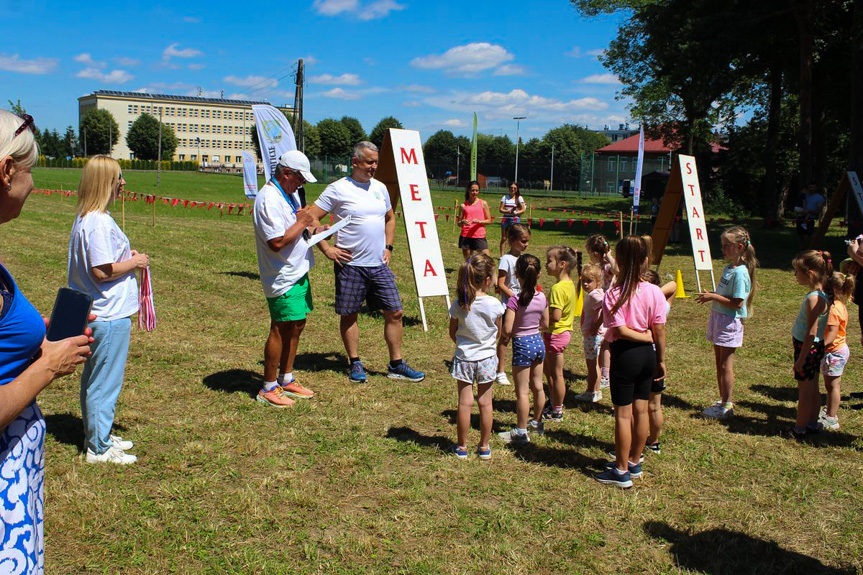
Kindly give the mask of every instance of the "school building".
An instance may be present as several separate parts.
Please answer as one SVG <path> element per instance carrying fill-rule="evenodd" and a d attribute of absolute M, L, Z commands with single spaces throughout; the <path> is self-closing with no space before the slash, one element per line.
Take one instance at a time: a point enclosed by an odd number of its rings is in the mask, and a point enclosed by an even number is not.
<path fill-rule="evenodd" d="M 596 150 L 593 160 L 592 180 L 587 187 L 591 193 L 606 194 L 624 193 L 631 185 L 634 180 L 637 163 L 639 136 L 637 133 Z M 642 173 L 643 179 L 647 178 L 652 175 L 661 175 L 667 179 L 672 153 L 675 149 L 667 145 L 661 140 L 656 140 L 645 136 L 644 149 L 644 161 Z"/>
<path fill-rule="evenodd" d="M 118 123 L 120 138 L 113 146 L 111 156 L 115 158 L 135 159 L 134 153 L 126 145 L 126 136 L 134 121 L 142 114 L 149 114 L 159 119 L 161 111 L 163 124 L 171 127 L 178 140 L 178 145 L 173 158 L 162 158 L 167 160 L 186 161 L 200 161 L 202 166 L 209 165 L 234 167 L 242 165 L 242 150 L 253 150 L 250 135 L 254 120 L 251 106 L 257 104 L 269 104 L 269 102 L 130 92 L 99 90 L 78 99 L 79 111 L 79 128 L 85 114 L 92 109 L 104 109 L 110 112 Z M 286 106 L 274 106 L 284 113 L 292 115 L 294 109 Z M 86 137 L 86 133 L 79 132 L 83 146 Z"/>

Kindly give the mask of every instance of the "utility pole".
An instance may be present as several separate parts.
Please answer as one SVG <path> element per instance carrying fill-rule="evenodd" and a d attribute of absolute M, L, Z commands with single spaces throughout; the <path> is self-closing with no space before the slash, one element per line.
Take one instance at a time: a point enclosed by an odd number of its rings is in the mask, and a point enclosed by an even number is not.
<path fill-rule="evenodd" d="M 520 136 L 519 138 L 520 120 L 527 118 L 523 116 L 518 117 L 513 117 L 513 119 L 517 120 L 517 133 L 516 146 L 515 167 L 514 182 L 518 183 L 518 162 L 519 150 Z"/>
<path fill-rule="evenodd" d="M 157 179 L 156 186 L 159 187 L 160 185 L 161 163 L 161 159 L 162 127 L 162 115 L 163 111 L 160 106 L 159 115 L 159 128 L 158 147 L 158 151 L 157 158 L 158 156 L 157 167 Z"/>
<path fill-rule="evenodd" d="M 303 120 L 303 95 L 304 73 L 304 63 L 303 59 L 299 59 L 297 69 L 293 119 L 294 123 L 293 129 L 298 149 L 305 154 Z"/>

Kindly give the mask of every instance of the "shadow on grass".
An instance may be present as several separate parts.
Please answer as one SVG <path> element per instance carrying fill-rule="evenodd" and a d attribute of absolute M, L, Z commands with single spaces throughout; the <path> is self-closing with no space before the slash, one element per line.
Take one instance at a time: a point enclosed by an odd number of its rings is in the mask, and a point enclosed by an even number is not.
<path fill-rule="evenodd" d="M 211 374 L 203 378 L 203 383 L 212 390 L 230 393 L 243 393 L 247 395 L 252 399 L 256 399 L 257 394 L 263 383 L 263 377 L 261 373 L 240 369 L 233 369 Z"/>
<path fill-rule="evenodd" d="M 424 447 L 432 447 L 444 453 L 448 453 L 449 448 L 453 443 L 453 439 L 443 436 L 427 436 L 420 433 L 411 428 L 405 427 L 395 427 L 388 430 L 385 438 L 418 445 Z"/>
<path fill-rule="evenodd" d="M 602 458 L 596 458 L 588 457 L 573 449 L 563 449 L 556 447 L 547 447 L 533 443 L 527 444 L 510 444 L 506 446 L 525 462 L 541 464 L 551 467 L 557 467 L 567 469 L 574 469 L 591 478 L 602 470 L 606 460 Z"/>
<path fill-rule="evenodd" d="M 682 399 L 675 395 L 663 392 L 662 397 L 662 406 L 674 408 L 688 411 L 696 409 L 694 405 L 685 400 Z"/>
<path fill-rule="evenodd" d="M 576 435 L 568 431 L 547 426 L 545 427 L 545 436 L 556 441 L 578 448 L 598 448 L 604 453 L 615 450 L 613 442 L 601 441 L 589 435 Z"/>
<path fill-rule="evenodd" d="M 755 392 L 778 401 L 791 401 L 796 402 L 798 398 L 798 391 L 796 385 L 791 382 L 789 377 L 788 385 L 778 387 L 774 387 L 761 384 L 752 385 L 750 389 Z"/>
<path fill-rule="evenodd" d="M 454 426 L 457 425 L 457 409 L 450 409 L 442 411 L 441 415 L 446 418 L 450 424 Z M 495 434 L 504 431 L 509 431 L 512 425 L 508 425 L 495 419 L 492 425 L 492 433 Z M 475 430 L 479 431 L 480 427 L 479 413 L 472 413 L 470 420 L 470 427 Z M 497 405 L 498 401 L 494 403 Z"/>
<path fill-rule="evenodd" d="M 790 417 L 779 419 L 776 414 L 779 410 L 788 408 L 777 408 L 775 412 L 769 407 L 770 413 L 767 414 L 767 419 L 757 418 L 736 414 L 725 420 L 718 420 L 717 423 L 725 426 L 729 432 L 746 435 L 760 435 L 766 437 L 775 437 L 779 438 L 781 433 L 793 425 L 795 412 L 789 409 Z M 812 447 L 849 447 L 859 451 L 863 451 L 863 445 L 860 445 L 856 436 L 840 431 L 831 432 L 824 431 L 820 433 L 807 435 L 801 442 Z M 766 407 L 759 404 L 751 404 L 747 402 L 738 402 L 738 404 L 756 409 Z M 692 414 L 693 420 L 702 418 L 701 414 Z M 791 438 L 786 441 L 795 441 Z"/>
<path fill-rule="evenodd" d="M 84 434 L 82 418 L 79 415 L 68 412 L 64 413 L 45 415 L 46 427 L 47 433 L 51 436 L 59 443 L 74 446 L 81 452 L 84 450 Z M 126 427 L 114 421 L 113 430 L 118 433 L 125 431 Z"/>
<path fill-rule="evenodd" d="M 676 566 L 683 569 L 704 573 L 770 573 L 818 575 L 841 575 L 854 573 L 854 569 L 829 567 L 816 559 L 781 547 L 776 542 L 753 537 L 744 533 L 722 529 L 713 529 L 696 533 L 688 533 L 678 530 L 666 523 L 654 521 L 644 523 L 643 529 L 647 535 L 657 540 L 669 543 L 667 551 L 674 559 Z M 717 552 L 717 550 L 727 550 L 727 552 Z"/>
<path fill-rule="evenodd" d="M 329 370 L 339 372 L 346 372 L 349 366 L 347 357 L 342 352 L 309 352 L 297 354 L 295 361 L 295 369 L 310 372 L 316 371 Z"/>
<path fill-rule="evenodd" d="M 422 324 L 421 318 L 403 314 L 402 319 L 403 326 L 408 327 L 414 327 Z M 370 311 L 367 307 L 363 306 L 360 313 L 376 319 L 381 322 L 381 327 L 383 327 L 384 317 L 383 313 L 380 311 Z"/>
<path fill-rule="evenodd" d="M 251 272 L 245 271 L 227 271 L 225 272 L 219 272 L 220 275 L 226 275 L 236 277 L 240 277 L 251 280 L 258 281 L 261 279 L 258 273 Z"/>

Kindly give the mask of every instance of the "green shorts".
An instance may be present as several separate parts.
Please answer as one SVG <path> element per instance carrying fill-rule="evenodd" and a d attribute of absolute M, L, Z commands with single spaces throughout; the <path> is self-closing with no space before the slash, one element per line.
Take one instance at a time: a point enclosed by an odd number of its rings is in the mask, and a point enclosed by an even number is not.
<path fill-rule="evenodd" d="M 297 321 L 304 320 L 307 314 L 313 310 L 313 305 L 309 279 L 308 274 L 306 274 L 290 289 L 285 293 L 280 296 L 272 298 L 267 298 L 268 306 L 270 312 L 271 320 L 275 322 Z"/>

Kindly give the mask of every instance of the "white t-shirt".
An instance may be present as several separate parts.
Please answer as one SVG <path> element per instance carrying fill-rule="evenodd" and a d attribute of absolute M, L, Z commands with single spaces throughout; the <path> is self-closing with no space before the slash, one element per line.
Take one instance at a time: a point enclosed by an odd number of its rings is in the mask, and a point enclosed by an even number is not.
<path fill-rule="evenodd" d="M 520 206 L 526 205 L 523 197 L 519 196 L 518 201 L 518 205 L 516 204 L 516 200 L 508 195 L 504 195 L 501 200 L 501 203 L 504 204 L 504 208 L 516 209 Z M 513 216 L 516 214 L 508 213 L 503 215 L 506 217 Z"/>
<path fill-rule="evenodd" d="M 383 254 L 386 245 L 385 228 L 385 214 L 392 209 L 388 190 L 382 182 L 372 179 L 367 183 L 360 183 L 348 176 L 330 184 L 316 200 L 315 205 L 334 216 L 336 222 L 350 215 L 352 221 L 336 234 L 336 247 L 350 251 L 353 259 L 346 265 L 361 267 L 377 267 L 383 265 Z"/>
<path fill-rule="evenodd" d="M 515 266 L 517 261 L 516 257 L 508 253 L 501 257 L 498 268 L 499 272 L 505 275 L 505 285 L 517 295 L 520 293 L 520 283 L 515 274 Z M 501 292 L 500 297 L 502 303 L 506 304 L 510 297 Z"/>
<path fill-rule="evenodd" d="M 285 233 L 296 221 L 294 210 L 276 186 L 269 182 L 261 188 L 255 200 L 253 211 L 257 255 L 261 281 L 264 293 L 267 298 L 279 297 L 288 291 L 306 274 L 314 263 L 314 256 L 302 234 L 292 243 L 287 245 L 277 252 L 268 247 L 267 241 L 283 237 Z M 297 207 L 299 207 L 299 199 L 294 195 Z"/>
<path fill-rule="evenodd" d="M 456 334 L 456 344 L 455 357 L 461 360 L 470 361 L 479 361 L 496 355 L 496 346 L 498 334 L 496 322 L 505 313 L 505 306 L 498 299 L 491 296 L 487 295 L 475 298 L 470 310 L 465 310 L 459 306 L 457 301 L 453 302 L 449 311 L 451 317 L 458 319 L 458 328 Z"/>
<path fill-rule="evenodd" d="M 68 287 L 87 293 L 94 298 L 92 313 L 97 316 L 97 321 L 112 321 L 128 317 L 136 313 L 139 309 L 138 286 L 134 269 L 116 280 L 105 282 L 99 282 L 92 276 L 92 268 L 107 264 L 114 264 L 131 258 L 130 242 L 108 212 L 91 212 L 83 217 L 76 217 L 70 236 L 67 269 Z"/>

